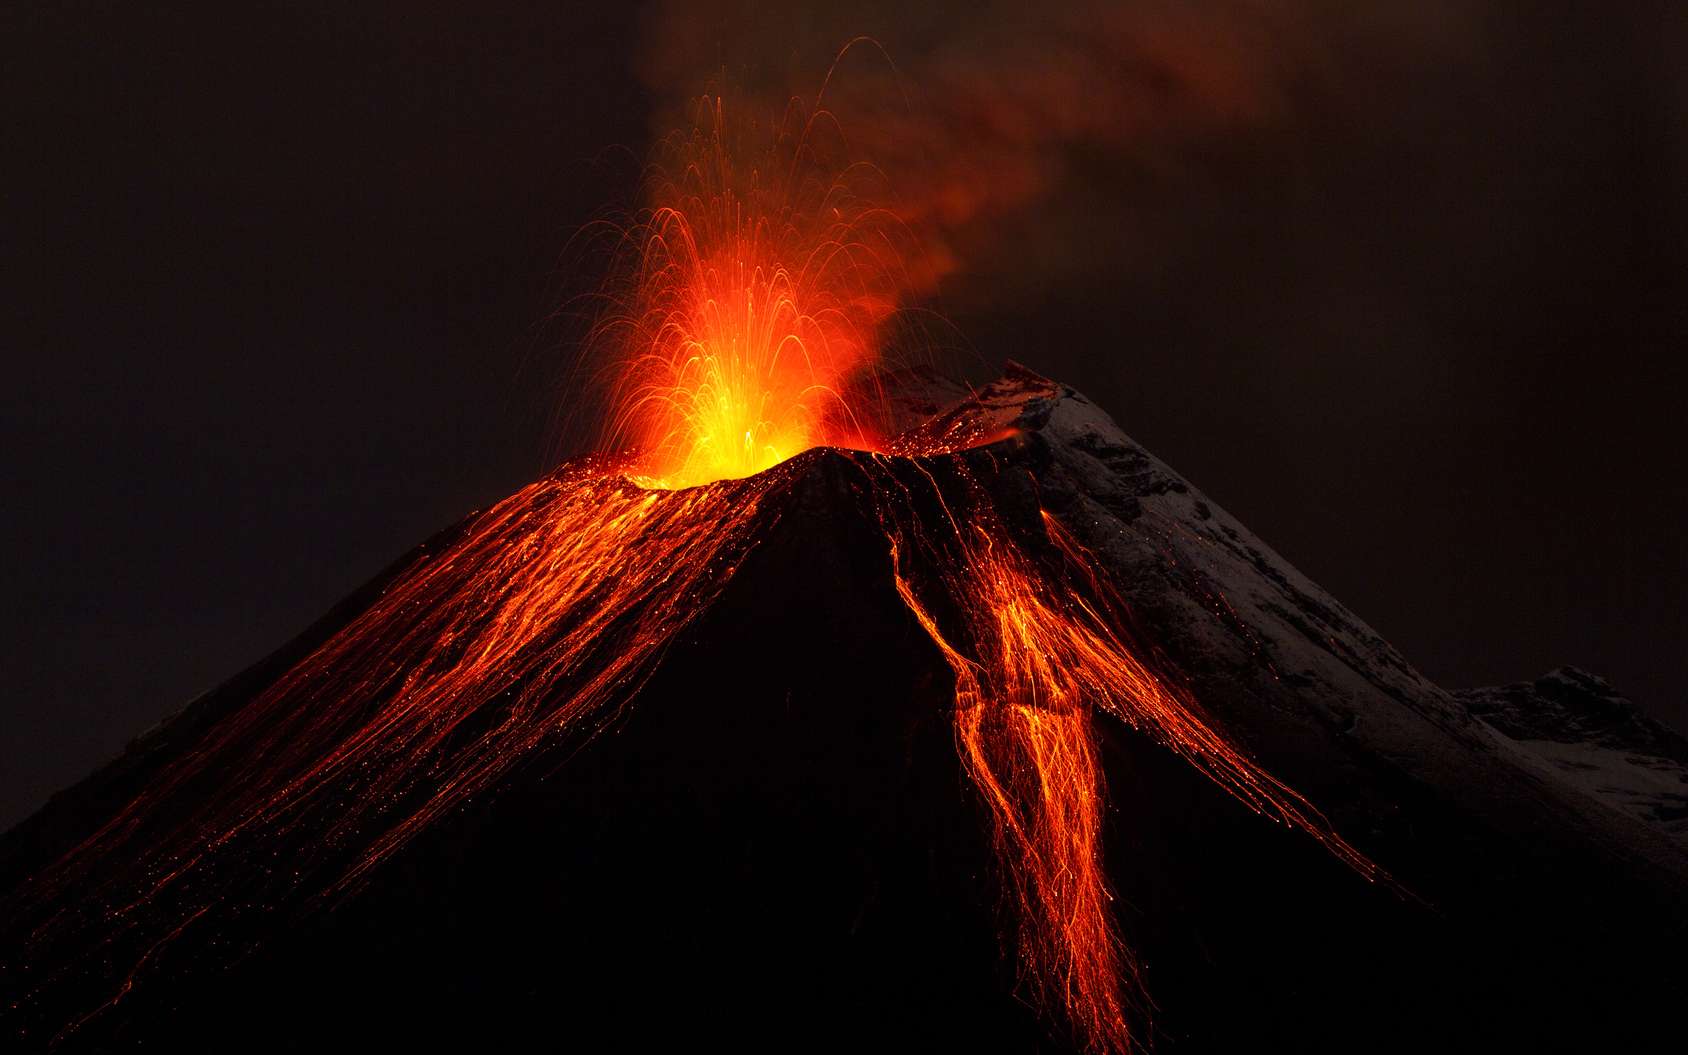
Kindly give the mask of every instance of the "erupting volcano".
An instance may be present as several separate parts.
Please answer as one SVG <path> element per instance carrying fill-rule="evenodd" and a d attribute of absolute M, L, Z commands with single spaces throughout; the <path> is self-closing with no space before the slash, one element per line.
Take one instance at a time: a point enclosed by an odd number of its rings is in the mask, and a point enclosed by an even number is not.
<path fill-rule="evenodd" d="M 8 837 L 8 1019 L 24 1043 L 94 1048 L 150 1039 L 209 1045 L 265 992 L 316 1024 L 361 1007 L 357 1036 L 425 1037 L 424 1023 L 378 1026 L 377 1002 L 323 997 L 297 966 L 355 953 L 381 995 L 429 993 L 456 1011 L 441 1037 L 489 1036 L 559 1007 L 573 1035 L 696 1034 L 709 1014 L 770 1024 L 769 1046 L 826 1046 L 866 1034 L 818 1016 L 892 1014 L 950 1040 L 1124 1053 L 1147 1044 L 1158 959 L 1133 957 L 1134 929 L 1161 951 L 1231 883 L 1240 902 L 1329 896 L 1386 921 L 1405 976 L 1435 958 L 1409 938 L 1426 899 L 1460 901 L 1450 860 L 1475 852 L 1511 877 L 1536 853 L 1555 853 L 1573 876 L 1622 850 L 1640 904 L 1665 904 L 1681 859 L 1668 837 L 1547 783 L 1360 623 L 1140 449 L 1076 393 L 1019 367 L 973 392 L 910 363 L 907 311 L 931 282 L 876 170 L 850 159 L 824 110 L 738 130 L 717 99 L 652 178 L 649 211 L 615 233 L 618 275 L 588 346 L 608 409 L 600 453 L 575 460 L 426 544 L 296 643 L 190 708 Z M 1193 1025 L 1196 968 L 1172 956 L 1177 1026 L 1192 1049 L 1282 1027 L 1256 1008 L 1237 1029 Z M 1222 987 L 1227 1009 L 1280 998 L 1231 978 Z M 508 972 L 494 962 L 530 928 L 546 937 Z M 639 1007 L 680 1015 L 690 1026 L 629 1023 Z M 1330 921 L 1307 922 L 1318 946 L 1337 949 Z M 676 917 L 676 888 L 711 891 Z M 709 939 L 664 939 L 678 917 Z M 690 856 L 654 861 L 696 831 Z M 746 986 L 704 976 L 724 963 Z"/>
<path fill-rule="evenodd" d="M 650 194 L 656 203 L 631 230 L 612 231 L 626 249 L 627 290 L 595 330 L 593 340 L 613 375 L 609 445 L 636 451 L 630 472 L 645 487 L 678 488 L 756 474 L 816 446 L 871 447 L 874 441 L 857 415 L 864 409 L 843 390 L 849 379 L 879 362 L 880 333 L 911 280 L 902 263 L 909 236 L 891 211 L 873 201 L 874 170 L 828 159 L 825 112 L 809 118 L 790 110 L 766 150 L 731 150 L 722 101 L 700 105 L 699 123 L 690 135 L 669 140 L 670 167 L 656 167 Z"/>

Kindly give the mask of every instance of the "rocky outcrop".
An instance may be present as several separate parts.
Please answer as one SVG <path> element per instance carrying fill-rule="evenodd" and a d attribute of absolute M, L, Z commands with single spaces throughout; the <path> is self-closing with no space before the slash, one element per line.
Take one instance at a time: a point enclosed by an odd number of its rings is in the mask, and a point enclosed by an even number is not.
<path fill-rule="evenodd" d="M 1524 752 L 1527 762 L 1558 781 L 1611 808 L 1637 818 L 1688 842 L 1688 739 L 1653 720 L 1599 676 L 1573 667 L 1561 667 L 1534 681 L 1454 692 L 1454 696 L 1475 716 Z"/>

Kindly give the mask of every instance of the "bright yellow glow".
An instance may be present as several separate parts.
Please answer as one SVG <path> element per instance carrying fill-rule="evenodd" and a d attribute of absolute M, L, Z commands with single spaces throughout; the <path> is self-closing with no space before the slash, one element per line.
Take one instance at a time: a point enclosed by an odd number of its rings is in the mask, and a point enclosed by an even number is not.
<path fill-rule="evenodd" d="M 638 452 L 632 476 L 646 486 L 670 489 L 753 475 L 816 445 L 873 448 L 843 394 L 852 376 L 879 360 L 880 326 L 895 310 L 908 282 L 901 263 L 907 232 L 891 212 L 870 203 L 875 177 L 869 168 L 826 160 L 813 137 L 815 118 L 786 117 L 748 164 L 727 143 L 720 100 L 707 100 L 693 132 L 666 145 L 672 161 L 651 184 L 652 208 L 623 236 L 634 255 L 630 285 L 594 334 L 616 363 L 609 445 Z"/>

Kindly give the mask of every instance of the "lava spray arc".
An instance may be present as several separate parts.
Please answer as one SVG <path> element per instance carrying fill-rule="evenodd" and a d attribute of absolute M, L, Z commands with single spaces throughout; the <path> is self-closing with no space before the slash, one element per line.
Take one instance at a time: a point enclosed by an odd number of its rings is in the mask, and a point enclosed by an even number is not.
<path fill-rule="evenodd" d="M 1013 943 L 1025 990 L 1092 1052 L 1124 1053 L 1134 1047 L 1134 969 L 1113 917 L 1101 857 L 1104 793 L 1097 722 L 1119 720 L 1155 738 L 1253 809 L 1307 832 L 1368 878 L 1379 873 L 1308 804 L 1257 766 L 1131 640 L 1123 597 L 1060 520 L 1044 512 L 1029 532 L 1009 526 L 976 475 L 974 458 L 1009 438 L 962 405 L 909 428 L 895 428 L 882 372 L 906 306 L 927 287 L 875 169 L 849 159 L 827 112 L 793 107 L 774 124 L 737 126 L 719 98 L 700 104 L 698 125 L 669 144 L 673 163 L 653 180 L 651 209 L 617 234 L 621 269 L 590 342 L 610 398 L 603 454 L 575 461 L 475 517 L 397 574 L 371 606 L 241 707 L 223 716 L 77 848 L 38 878 L 23 912 L 31 950 L 47 950 L 46 963 L 120 963 L 106 1005 L 76 1009 L 69 1031 L 143 984 L 158 949 L 258 905 L 317 905 L 351 891 L 436 821 L 494 786 L 526 758 L 600 727 L 633 698 L 671 643 L 718 597 L 772 523 L 813 447 L 848 448 L 866 511 L 883 532 L 886 575 L 954 678 L 954 741 L 1000 859 L 1003 888 L 1019 921 Z M 24 1003 L 49 1004 L 56 976 L 32 978 Z"/>
<path fill-rule="evenodd" d="M 870 164 L 850 160 L 832 115 L 791 104 L 777 121 L 733 125 L 719 97 L 699 102 L 694 127 L 666 139 L 648 178 L 651 205 L 631 226 L 606 228 L 621 258 L 589 344 L 607 374 L 609 394 L 603 446 L 636 451 L 634 476 L 648 486 L 674 488 L 751 475 L 818 445 L 875 450 L 885 437 L 876 434 L 871 392 L 863 388 L 881 362 L 902 301 L 922 287 L 908 264 L 912 234 L 884 202 L 884 176 Z"/>

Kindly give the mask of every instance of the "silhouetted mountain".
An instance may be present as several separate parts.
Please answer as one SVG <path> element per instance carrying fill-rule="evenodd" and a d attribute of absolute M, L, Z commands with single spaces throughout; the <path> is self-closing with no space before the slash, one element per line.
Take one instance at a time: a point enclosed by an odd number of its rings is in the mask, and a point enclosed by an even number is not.
<path fill-rule="evenodd" d="M 1454 694 L 1474 715 L 1526 751 L 1548 775 L 1596 799 L 1674 835 L 1679 841 L 1688 840 L 1688 739 L 1654 721 L 1597 675 L 1572 667 L 1562 667 L 1533 682 L 1459 691 Z"/>

